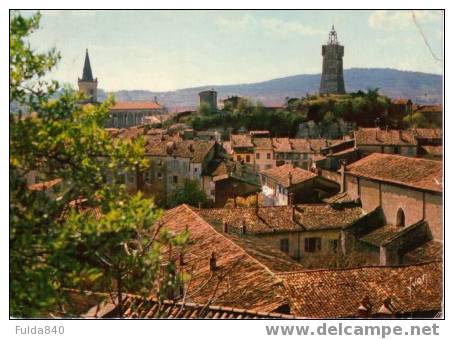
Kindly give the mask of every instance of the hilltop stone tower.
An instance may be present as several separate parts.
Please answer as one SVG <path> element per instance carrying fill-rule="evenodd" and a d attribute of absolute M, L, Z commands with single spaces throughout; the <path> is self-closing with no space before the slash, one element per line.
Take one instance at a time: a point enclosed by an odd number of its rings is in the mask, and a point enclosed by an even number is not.
<path fill-rule="evenodd" d="M 212 90 L 206 90 L 199 93 L 199 104 L 202 105 L 202 104 L 206 104 L 210 112 L 216 112 L 218 108 L 217 107 L 217 93 L 215 90 L 211 89 Z"/>
<path fill-rule="evenodd" d="M 83 93 L 87 97 L 83 101 L 83 103 L 95 103 L 97 100 L 97 88 L 98 82 L 96 77 L 94 80 L 91 68 L 90 61 L 88 53 L 88 48 L 86 52 L 84 65 L 83 70 L 82 78 L 78 78 L 78 83 L 79 91 Z"/>
<path fill-rule="evenodd" d="M 337 38 L 337 34 L 333 25 L 329 34 L 328 43 L 322 46 L 322 50 L 323 62 L 320 89 L 320 94 L 345 94 L 345 89 L 343 73 L 343 66 L 344 46 L 340 45 Z"/>

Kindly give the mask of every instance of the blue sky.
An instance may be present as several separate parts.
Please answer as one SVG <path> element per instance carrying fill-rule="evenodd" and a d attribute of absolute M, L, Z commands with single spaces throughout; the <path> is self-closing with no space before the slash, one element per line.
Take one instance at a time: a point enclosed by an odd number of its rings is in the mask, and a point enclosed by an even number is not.
<path fill-rule="evenodd" d="M 410 11 L 316 11 L 310 10 L 272 11 L 70 11 L 42 11 L 41 29 L 34 34 L 30 42 L 38 51 L 54 47 L 61 52 L 62 60 L 50 76 L 57 80 L 75 85 L 82 71 L 85 48 L 89 49 L 93 72 L 98 79 L 100 88 L 107 90 L 134 89 L 161 91 L 204 85 L 215 85 L 257 82 L 290 75 L 321 73 L 321 45 L 326 42 L 330 26 L 334 23 L 340 41 L 345 47 L 344 68 L 361 67 L 385 67 L 442 74 L 442 64 L 433 58 L 415 24 Z M 437 11 L 415 11 L 415 16 L 436 56 L 443 57 L 443 15 Z"/>

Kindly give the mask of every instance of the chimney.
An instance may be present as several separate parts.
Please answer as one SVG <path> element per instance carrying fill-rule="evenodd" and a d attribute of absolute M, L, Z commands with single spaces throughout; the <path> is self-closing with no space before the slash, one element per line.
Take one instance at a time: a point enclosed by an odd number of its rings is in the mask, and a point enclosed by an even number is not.
<path fill-rule="evenodd" d="M 245 219 L 242 220 L 241 233 L 242 235 L 246 234 L 246 224 Z"/>
<path fill-rule="evenodd" d="M 370 302 L 369 296 L 365 296 L 362 300 L 357 310 L 357 314 L 356 314 L 358 318 L 369 318 L 371 314 L 372 306 L 372 305 Z"/>
<path fill-rule="evenodd" d="M 400 129 L 398 130 L 399 134 L 399 140 L 402 140 L 403 142 L 402 134 L 402 130 Z"/>
<path fill-rule="evenodd" d="M 381 318 L 394 318 L 395 316 L 394 312 L 395 312 L 394 306 L 392 304 L 391 299 L 392 298 L 388 297 L 383 301 L 383 305 L 382 305 L 377 313 L 377 316 Z"/>
<path fill-rule="evenodd" d="M 210 271 L 213 272 L 217 270 L 217 265 L 215 252 L 213 252 L 211 253 L 210 262 Z"/>
<path fill-rule="evenodd" d="M 188 147 L 190 152 L 192 152 L 190 153 L 194 152 L 194 147 L 192 143 L 188 145 L 190 146 Z"/>
<path fill-rule="evenodd" d="M 293 185 L 292 184 L 292 175 L 290 171 L 288 174 L 288 178 L 289 186 Z"/>
<path fill-rule="evenodd" d="M 223 224 L 223 233 L 228 233 L 228 225 L 226 221 L 224 221 Z"/>
<path fill-rule="evenodd" d="M 184 260 L 184 256 L 183 252 L 180 252 L 179 255 L 179 262 L 180 266 L 184 266 L 185 264 Z"/>
<path fill-rule="evenodd" d="M 346 164 L 345 160 L 341 160 L 340 163 L 340 175 L 341 173 L 340 191 L 341 193 L 345 192 L 345 176 Z"/>

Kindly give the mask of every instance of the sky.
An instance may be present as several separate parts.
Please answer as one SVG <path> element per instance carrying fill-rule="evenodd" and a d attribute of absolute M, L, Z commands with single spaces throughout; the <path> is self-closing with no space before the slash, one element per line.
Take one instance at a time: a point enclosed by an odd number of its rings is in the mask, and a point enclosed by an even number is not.
<path fill-rule="evenodd" d="M 88 48 L 94 76 L 98 78 L 98 86 L 106 91 L 129 90 L 165 91 L 198 86 L 251 83 L 298 74 L 320 74 L 322 64 L 321 45 L 326 43 L 331 25 L 335 26 L 340 43 L 345 46 L 344 69 L 356 67 L 381 67 L 442 74 L 442 63 L 435 58 L 443 58 L 443 14 L 439 11 L 413 11 L 414 15 L 435 57 L 431 53 L 413 20 L 411 11 L 329 10 L 239 10 L 207 11 L 185 10 L 176 11 L 146 10 L 135 11 L 115 10 L 96 11 L 90 10 L 46 10 L 42 12 L 41 28 L 30 38 L 31 45 L 39 52 L 54 47 L 60 52 L 62 59 L 50 75 L 53 79 L 76 86 L 77 77 L 81 77 L 86 47 Z"/>

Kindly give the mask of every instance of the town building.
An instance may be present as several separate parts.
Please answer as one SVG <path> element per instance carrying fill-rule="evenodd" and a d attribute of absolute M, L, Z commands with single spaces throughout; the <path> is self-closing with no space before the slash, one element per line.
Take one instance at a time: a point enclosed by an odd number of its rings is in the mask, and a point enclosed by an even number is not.
<path fill-rule="evenodd" d="M 262 188 L 262 193 L 265 198 L 265 206 L 279 206 L 304 203 L 310 203 L 319 202 L 325 197 L 334 195 L 339 189 L 338 183 L 330 181 L 310 171 L 296 167 L 292 164 L 287 164 L 260 172 L 260 176 Z"/>
<path fill-rule="evenodd" d="M 320 90 L 320 94 L 345 94 L 345 87 L 343 73 L 343 66 L 344 46 L 340 45 L 338 41 L 337 34 L 333 25 L 329 34 L 328 43 L 322 46 L 322 50 L 323 62 L 321 79 Z"/>
<path fill-rule="evenodd" d="M 374 153 L 341 169 L 341 192 L 346 192 L 354 199 L 359 198 L 363 209 L 368 212 L 380 207 L 383 212 L 384 222 L 388 225 L 404 228 L 414 226 L 422 221 L 427 223 L 430 237 L 439 242 L 443 241 L 443 162 L 416 158 L 405 157 L 397 155 Z"/>
<path fill-rule="evenodd" d="M 413 113 L 413 102 L 409 99 L 404 99 L 400 98 L 391 100 L 386 117 L 386 121 L 389 126 L 393 128 L 403 128 L 403 119 L 404 117 Z"/>
<path fill-rule="evenodd" d="M 370 267 L 324 270 L 318 270 L 282 273 L 277 274 L 283 281 L 290 303 L 290 310 L 291 314 L 313 318 L 434 318 L 443 308 L 443 272 L 442 261 L 422 264 L 397 267 Z"/>
<path fill-rule="evenodd" d="M 98 81 L 96 77 L 94 79 L 89 58 L 88 50 L 87 48 L 86 52 L 83 70 L 82 78 L 78 78 L 78 84 L 79 90 L 84 96 L 80 103 L 97 103 L 97 91 Z"/>
<path fill-rule="evenodd" d="M 425 105 L 413 104 L 412 110 L 414 114 L 419 113 L 424 117 L 424 124 L 428 127 L 437 128 L 441 128 L 443 124 L 443 106 L 438 104 L 429 105 Z"/>
<path fill-rule="evenodd" d="M 359 151 L 362 156 L 374 153 L 398 154 L 406 156 L 417 156 L 418 143 L 412 130 L 397 130 L 374 128 L 361 128 L 354 132 L 355 146 Z"/>
<path fill-rule="evenodd" d="M 199 105 L 201 108 L 204 104 L 206 106 L 209 112 L 217 112 L 218 109 L 217 104 L 217 93 L 215 90 L 211 89 L 212 90 L 206 90 L 199 93 Z"/>
<path fill-rule="evenodd" d="M 126 101 L 124 102 L 117 102 L 111 109 L 111 115 L 105 126 L 108 128 L 126 128 L 144 124 L 150 117 L 163 115 L 167 112 L 165 107 L 154 101 Z M 157 122 L 163 121 L 160 118 Z"/>

